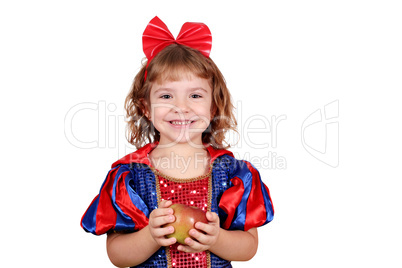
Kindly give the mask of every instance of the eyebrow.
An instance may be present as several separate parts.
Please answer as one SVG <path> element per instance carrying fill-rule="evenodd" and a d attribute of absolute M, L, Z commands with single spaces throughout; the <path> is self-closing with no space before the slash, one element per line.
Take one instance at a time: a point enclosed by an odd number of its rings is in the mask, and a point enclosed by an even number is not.
<path fill-rule="evenodd" d="M 165 87 L 163 87 L 156 89 L 154 92 L 154 94 L 156 94 L 160 91 L 174 91 L 174 89 Z M 190 88 L 186 90 L 191 91 L 195 91 L 200 90 L 206 93 L 207 93 L 209 92 L 205 89 L 201 87 L 196 87 L 194 88 Z"/>
<path fill-rule="evenodd" d="M 195 88 L 191 88 L 191 91 L 195 91 L 200 90 L 206 92 L 204 93 L 208 93 L 209 92 L 205 89 L 201 87 L 197 87 Z"/>

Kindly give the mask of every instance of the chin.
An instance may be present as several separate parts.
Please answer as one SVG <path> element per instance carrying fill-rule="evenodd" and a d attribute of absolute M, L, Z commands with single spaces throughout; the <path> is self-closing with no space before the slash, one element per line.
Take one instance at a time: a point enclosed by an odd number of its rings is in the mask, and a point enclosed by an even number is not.
<path fill-rule="evenodd" d="M 163 143 L 165 144 L 169 144 L 173 145 L 180 144 L 201 145 L 200 144 L 202 145 L 202 137 L 203 136 L 199 135 L 192 137 L 191 136 L 189 137 L 185 135 L 182 137 L 179 135 L 175 137 L 170 137 L 170 138 L 166 140 L 168 141 Z"/>

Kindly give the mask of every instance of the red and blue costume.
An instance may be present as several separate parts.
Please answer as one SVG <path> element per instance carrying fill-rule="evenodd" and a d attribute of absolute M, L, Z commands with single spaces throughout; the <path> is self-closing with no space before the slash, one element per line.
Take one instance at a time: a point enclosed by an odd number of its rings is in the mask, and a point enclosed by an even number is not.
<path fill-rule="evenodd" d="M 221 227 L 228 230 L 246 230 L 264 225 L 273 220 L 274 210 L 268 189 L 260 178 L 259 172 L 249 162 L 235 159 L 230 151 L 224 150 L 217 150 L 210 146 L 207 147 L 211 161 L 210 172 L 206 175 L 190 179 L 178 179 L 163 175 L 152 167 L 148 157 L 155 144 L 148 144 L 135 152 L 124 157 L 113 164 L 99 193 L 92 202 L 82 218 L 81 224 L 85 231 L 98 235 L 114 231 L 119 232 L 135 232 L 147 226 L 150 212 L 158 207 L 158 203 L 163 199 L 192 206 L 196 206 L 206 211 L 216 212 L 220 218 Z M 181 252 L 177 251 L 177 245 L 162 247 L 145 262 L 137 267 L 231 267 L 230 261 L 222 259 L 210 252 L 203 252 L 195 254 Z"/>

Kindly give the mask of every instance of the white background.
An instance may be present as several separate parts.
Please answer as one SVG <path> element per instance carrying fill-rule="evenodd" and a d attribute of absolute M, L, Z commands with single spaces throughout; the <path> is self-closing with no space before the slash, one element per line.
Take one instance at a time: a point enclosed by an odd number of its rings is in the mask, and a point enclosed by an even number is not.
<path fill-rule="evenodd" d="M 402 226 L 400 184 L 401 117 L 402 111 L 398 91 L 402 91 L 401 8 L 398 1 L 263 1 L 200 1 L 196 4 L 188 1 L 65 1 L 2 1 L 0 5 L 1 142 L 2 174 L 0 191 L 2 242 L 0 266 L 69 267 L 113 267 L 106 256 L 104 236 L 97 237 L 84 232 L 79 225 L 81 216 L 98 191 L 112 162 L 131 150 L 124 141 L 123 102 L 143 57 L 141 35 L 148 22 L 156 15 L 164 21 L 175 37 L 185 21 L 205 22 L 213 33 L 212 57 L 224 74 L 243 121 L 239 128 L 245 130 L 244 121 L 256 115 L 271 120 L 272 116 L 287 116 L 276 127 L 276 146 L 258 149 L 255 145 L 271 141 L 272 133 L 260 133 L 250 140 L 256 144 L 243 143 L 232 150 L 238 154 L 264 158 L 272 151 L 287 162 L 283 170 L 273 166 L 260 169 L 264 182 L 269 186 L 276 212 L 274 221 L 259 229 L 260 241 L 258 254 L 248 263 L 233 263 L 238 267 L 401 267 Z M 339 102 L 339 117 L 334 119 L 339 127 L 339 165 L 332 167 L 309 154 L 303 146 L 301 137 L 303 121 L 315 111 L 334 101 Z M 66 136 L 65 121 L 74 106 L 87 103 L 100 109 L 75 113 L 67 128 L 80 141 L 97 141 L 95 148 L 84 149 Z M 309 141 L 312 147 L 318 147 L 325 143 L 325 125 L 317 125 Z M 255 127 L 264 128 L 266 122 L 257 120 Z"/>

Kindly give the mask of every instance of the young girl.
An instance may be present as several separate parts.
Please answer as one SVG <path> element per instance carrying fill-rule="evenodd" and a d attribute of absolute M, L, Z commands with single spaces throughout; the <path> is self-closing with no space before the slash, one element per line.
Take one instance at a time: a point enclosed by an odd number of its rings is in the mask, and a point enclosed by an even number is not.
<path fill-rule="evenodd" d="M 93 201 L 82 218 L 81 225 L 88 232 L 98 235 L 107 233 L 107 252 L 112 263 L 119 267 L 232 267 L 230 261 L 250 260 L 256 252 L 258 244 L 257 228 L 273 220 L 274 211 L 268 189 L 261 180 L 258 171 L 248 162 L 235 159 L 232 153 L 224 149 L 225 132 L 236 129 L 236 121 L 233 115 L 231 99 L 222 74 L 209 56 L 212 38 L 207 26 L 200 23 L 185 23 L 175 40 L 163 22 L 156 16 L 148 25 L 143 34 L 144 51 L 147 57 L 147 63 L 136 76 L 125 106 L 129 120 L 129 141 L 139 149 L 114 163 L 98 195 Z M 176 221 L 171 205 L 176 203 L 198 207 L 205 211 L 208 223 L 197 222 L 185 240 L 185 244 L 178 244 L 175 238 L 166 237 L 175 232 L 174 227 L 165 225 Z"/>

